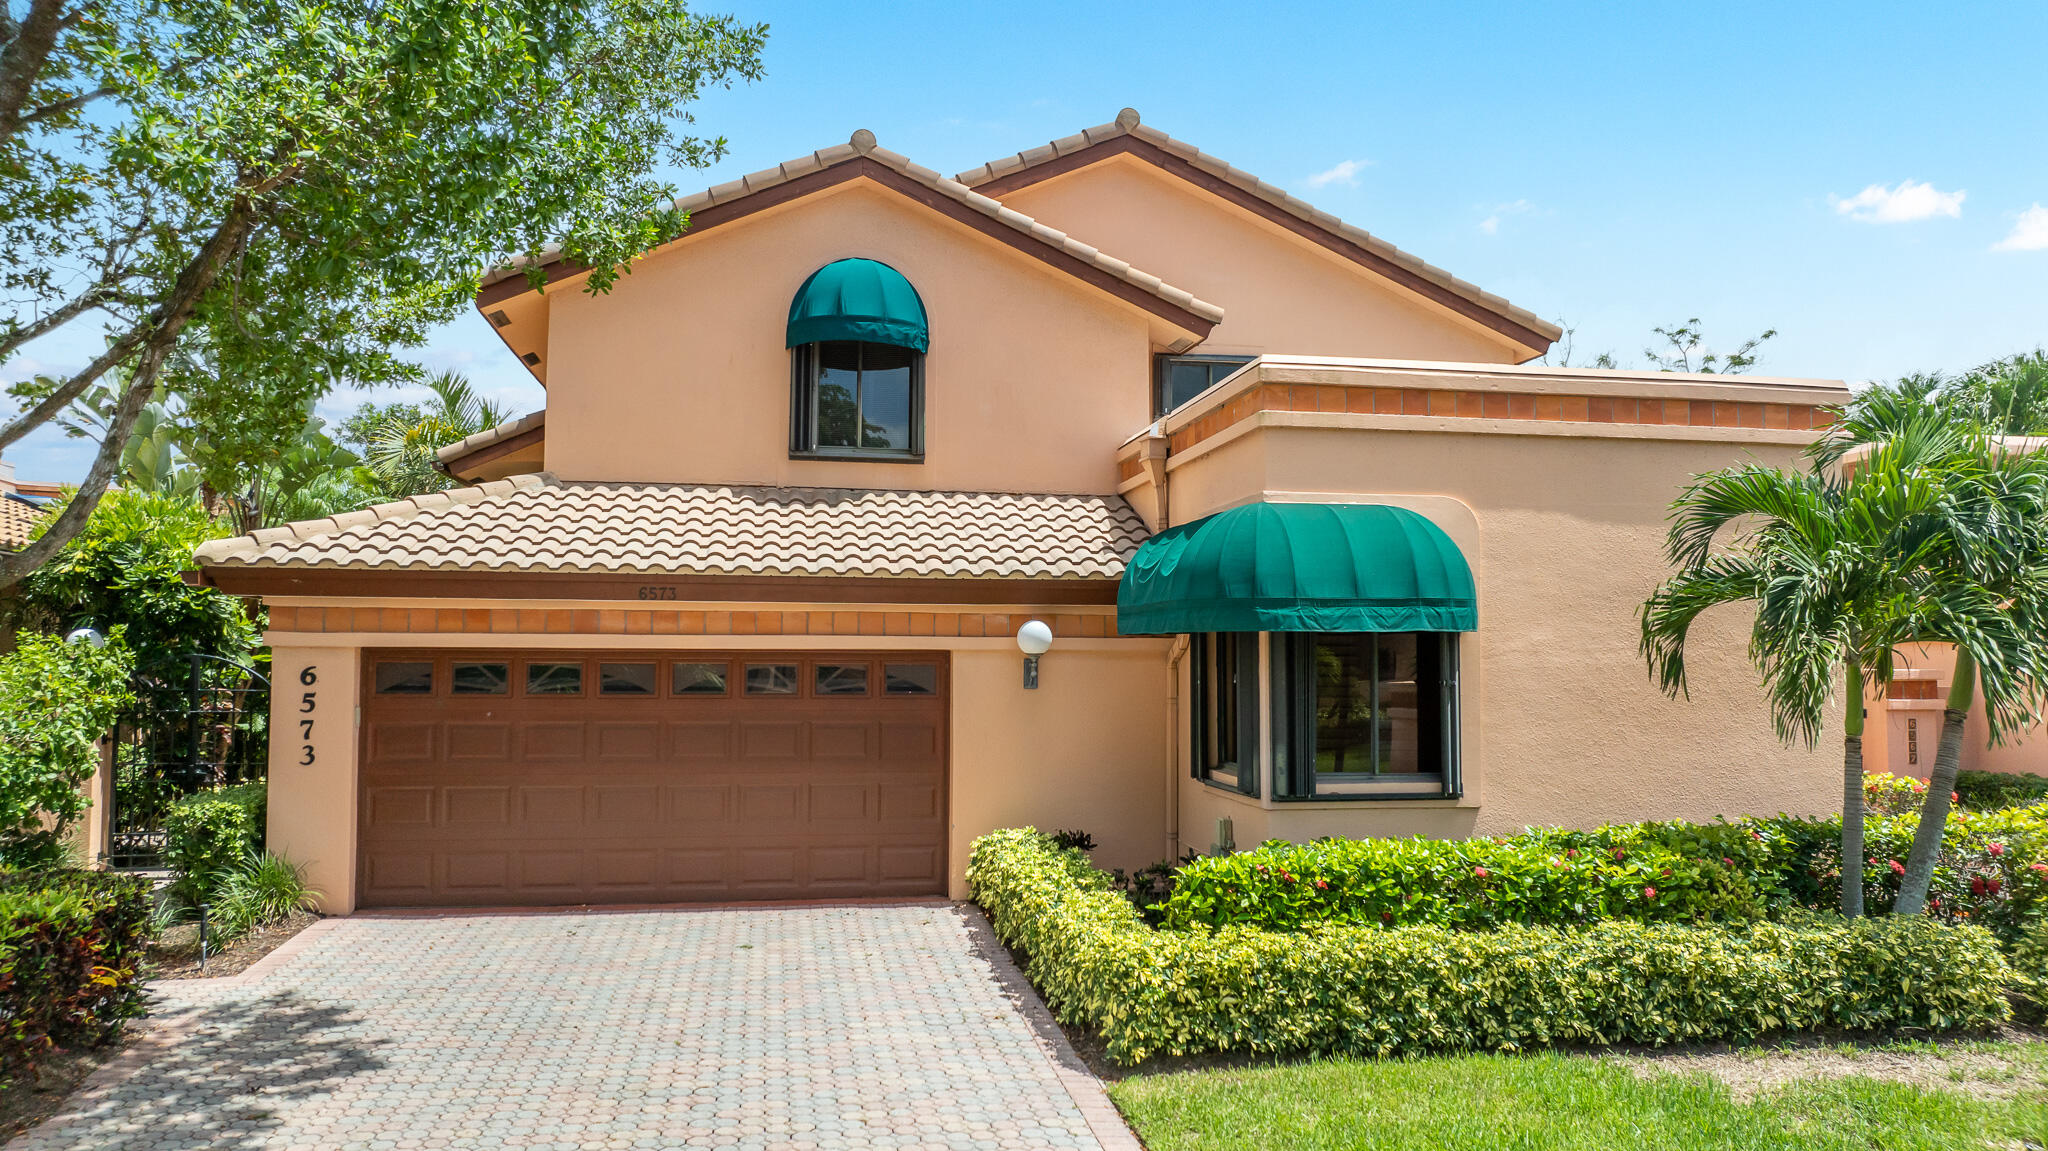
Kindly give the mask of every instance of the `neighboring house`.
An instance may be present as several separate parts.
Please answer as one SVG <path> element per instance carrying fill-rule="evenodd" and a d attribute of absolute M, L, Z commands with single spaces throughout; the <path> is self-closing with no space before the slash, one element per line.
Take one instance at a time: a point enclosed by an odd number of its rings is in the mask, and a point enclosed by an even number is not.
<path fill-rule="evenodd" d="M 494 275 L 477 307 L 548 389 L 548 407 L 441 454 L 470 487 L 207 545 L 198 555 L 205 581 L 267 602 L 277 681 L 268 843 L 309 867 L 330 908 L 964 894 L 965 853 L 976 834 L 1019 823 L 1092 832 L 1103 865 L 1132 868 L 1211 843 L 1217 817 L 1233 818 L 1237 843 L 1342 833 L 1455 835 L 1647 817 L 1823 810 L 1840 795 L 1832 751 L 1785 750 L 1774 739 L 1734 613 L 1695 642 L 1692 699 L 1662 698 L 1638 655 L 1637 608 L 1661 577 L 1666 506 L 1690 475 L 1746 458 L 1789 464 L 1847 390 L 1838 382 L 1575 370 L 1532 365 L 1558 328 L 1144 125 L 1127 110 L 1115 122 L 949 179 L 878 147 L 870 134 L 687 199 L 689 234 L 642 259 L 607 295 L 586 295 L 567 263 Z M 1054 636 L 1029 687 L 1017 637 L 1030 620 Z"/>
<path fill-rule="evenodd" d="M 29 543 L 37 526 L 41 523 L 49 507 L 62 495 L 63 487 L 59 484 L 16 480 L 14 464 L 0 460 L 0 551 L 19 551 Z"/>

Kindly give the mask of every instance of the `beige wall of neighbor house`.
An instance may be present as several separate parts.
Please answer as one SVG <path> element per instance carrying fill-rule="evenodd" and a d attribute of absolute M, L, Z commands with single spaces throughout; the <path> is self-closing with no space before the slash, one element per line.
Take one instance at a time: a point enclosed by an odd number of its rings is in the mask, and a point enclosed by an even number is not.
<path fill-rule="evenodd" d="M 552 289 L 547 466 L 564 479 L 627 482 L 695 482 L 945 490 L 1103 493 L 1117 486 L 1112 448 L 1149 419 L 1150 318 L 1123 301 L 869 182 L 857 180 L 704 232 L 645 259 L 606 296 L 592 297 L 563 284 Z M 899 270 L 919 292 L 928 314 L 931 340 L 925 363 L 924 463 L 820 461 L 789 459 L 791 368 L 784 335 L 791 299 L 806 278 L 826 263 L 848 257 L 874 258 Z"/>
<path fill-rule="evenodd" d="M 273 721 L 269 763 L 266 849 L 304 867 L 308 886 L 319 893 L 322 912 L 345 915 L 356 907 L 357 766 L 361 669 L 359 649 L 344 637 L 271 634 L 266 638 L 273 648 Z"/>
<path fill-rule="evenodd" d="M 1205 847 L 1217 814 L 1236 816 L 1239 842 L 1336 834 L 1456 835 L 1510 831 L 1529 825 L 1583 826 L 1625 820 L 1828 810 L 1839 801 L 1838 750 L 1787 748 L 1777 742 L 1745 645 L 1747 621 L 1737 610 L 1707 616 L 1689 644 L 1690 699 L 1669 700 L 1650 682 L 1638 646 L 1637 608 L 1668 571 L 1661 552 L 1669 500 L 1692 475 L 1744 458 L 1789 465 L 1798 449 L 1786 444 L 1637 438 L 1590 440 L 1569 435 L 1462 434 L 1283 425 L 1258 427 L 1172 469 L 1170 499 L 1177 523 L 1255 500 L 1376 501 L 1410 506 L 1444 527 L 1471 561 L 1478 590 L 1479 630 L 1464 641 L 1465 802 L 1255 804 L 1191 780 L 1183 787 L 1183 834 L 1190 846 Z"/>
<path fill-rule="evenodd" d="M 1896 677 L 1889 697 L 1874 697 L 1867 702 L 1865 745 L 1865 770 L 1928 779 L 1938 750 L 1948 694 L 1954 681 L 1954 648 L 1946 644 L 1924 644 L 1898 649 Z M 1959 765 L 1960 769 L 2048 775 L 2048 725 L 2038 724 L 1994 744 L 1991 740 L 1990 727 L 1980 698 L 1968 712 Z"/>
<path fill-rule="evenodd" d="M 344 914 L 356 909 L 357 787 L 361 653 L 364 649 L 432 647 L 649 651 L 721 650 L 804 651 L 855 650 L 947 651 L 950 655 L 948 895 L 964 899 L 967 849 L 975 837 L 1000 827 L 1082 828 L 1097 836 L 1101 865 L 1135 870 L 1165 855 L 1169 778 L 1165 731 L 1167 639 L 1060 636 L 1042 662 L 1040 689 L 1023 689 L 1021 655 L 1010 635 L 983 638 L 932 636 L 679 635 L 558 633 L 272 632 L 277 688 L 267 835 L 270 847 L 304 867 L 326 913 Z M 993 608 L 1017 620 L 1072 618 L 1075 608 Z M 440 610 L 503 608 L 504 601 L 425 601 Z M 310 618 L 329 605 L 308 600 L 283 603 Z M 681 610 L 724 610 L 747 605 L 680 603 Z M 303 717 L 315 720 L 309 742 L 295 724 Z M 314 712 L 300 712 L 308 691 L 314 693 Z M 306 746 L 313 747 L 313 764 L 304 764 Z"/>
<path fill-rule="evenodd" d="M 1381 278 L 1357 264 L 1136 158 L 1120 156 L 1005 193 L 1004 203 L 1129 261 L 1225 309 L 1225 317 L 1197 351 L 1236 354 L 1282 351 L 1302 354 L 1514 363 L 1533 357 L 1533 351 Z"/>

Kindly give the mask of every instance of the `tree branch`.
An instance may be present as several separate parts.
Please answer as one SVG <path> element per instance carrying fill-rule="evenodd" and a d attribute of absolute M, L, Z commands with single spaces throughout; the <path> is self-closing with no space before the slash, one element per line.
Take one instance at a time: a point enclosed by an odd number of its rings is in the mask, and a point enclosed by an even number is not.
<path fill-rule="evenodd" d="M 7 143 L 23 126 L 22 111 L 47 66 L 49 57 L 65 24 L 64 0 L 31 0 L 28 12 L 16 28 L 14 37 L 0 51 L 0 144 Z"/>
<path fill-rule="evenodd" d="M 6 361 L 22 346 L 59 328 L 110 299 L 110 278 L 101 281 L 58 307 L 27 324 L 13 324 L 0 330 L 0 363 Z"/>

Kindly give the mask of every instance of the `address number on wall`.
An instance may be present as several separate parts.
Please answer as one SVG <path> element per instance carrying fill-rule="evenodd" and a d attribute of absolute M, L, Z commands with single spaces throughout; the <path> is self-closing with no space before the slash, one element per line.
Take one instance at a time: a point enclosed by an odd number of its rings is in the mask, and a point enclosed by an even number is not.
<path fill-rule="evenodd" d="M 309 665 L 300 672 L 299 681 L 304 689 L 300 694 L 296 718 L 300 735 L 299 765 L 308 766 L 315 764 L 317 756 L 312 742 L 315 729 L 315 714 L 317 710 L 317 694 L 315 687 L 318 681 L 317 666 Z"/>

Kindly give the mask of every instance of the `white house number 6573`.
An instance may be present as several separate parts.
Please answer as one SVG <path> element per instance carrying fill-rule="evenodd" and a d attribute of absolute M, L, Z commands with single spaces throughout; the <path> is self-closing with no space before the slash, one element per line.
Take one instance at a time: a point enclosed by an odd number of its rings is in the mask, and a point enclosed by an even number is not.
<path fill-rule="evenodd" d="M 299 673 L 299 681 L 306 689 L 300 695 L 297 720 L 300 731 L 300 765 L 313 765 L 316 761 L 316 753 L 312 741 L 315 723 L 313 716 L 317 706 L 316 691 L 312 689 L 318 683 L 317 667 L 308 665 Z"/>

